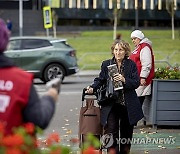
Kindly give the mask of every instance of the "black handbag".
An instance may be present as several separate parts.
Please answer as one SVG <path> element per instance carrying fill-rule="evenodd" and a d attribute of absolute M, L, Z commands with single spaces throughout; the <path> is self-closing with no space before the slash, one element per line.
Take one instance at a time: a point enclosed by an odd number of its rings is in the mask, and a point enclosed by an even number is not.
<path fill-rule="evenodd" d="M 125 105 L 124 92 L 124 90 L 122 89 L 115 91 L 114 90 L 113 82 L 110 77 L 109 75 L 109 78 L 108 78 L 106 83 L 99 87 L 96 92 L 97 97 L 97 101 L 99 105 L 103 106 L 104 105 L 111 105 L 113 103 L 120 103 L 121 105 Z M 123 74 L 124 66 L 124 62 L 123 60 L 123 64 L 121 68 L 120 73 Z M 111 62 L 110 60 L 110 64 L 111 66 Z"/>
<path fill-rule="evenodd" d="M 106 82 L 108 83 L 103 85 L 98 89 L 97 90 L 96 95 L 97 97 L 97 101 L 100 106 L 104 106 L 111 105 L 113 103 L 120 103 L 121 105 L 125 105 L 124 95 L 124 91 L 122 90 L 114 91 L 112 82 L 110 79 Z"/>
<path fill-rule="evenodd" d="M 110 78 L 108 79 L 106 84 L 104 84 L 98 88 L 96 93 L 97 97 L 97 100 L 98 104 L 102 106 L 103 105 L 110 105 L 111 102 L 115 100 L 114 92 L 113 83 L 112 85 L 112 81 Z"/>

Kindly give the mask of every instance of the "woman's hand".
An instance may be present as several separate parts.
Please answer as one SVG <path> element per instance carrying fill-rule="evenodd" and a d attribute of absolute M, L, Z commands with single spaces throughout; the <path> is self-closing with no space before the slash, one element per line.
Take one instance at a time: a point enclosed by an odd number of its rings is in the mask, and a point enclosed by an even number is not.
<path fill-rule="evenodd" d="M 142 78 L 140 80 L 140 85 L 142 86 L 146 86 L 146 79 Z"/>
<path fill-rule="evenodd" d="M 120 74 L 118 73 L 114 75 L 113 80 L 116 81 L 123 81 L 121 82 L 125 83 L 125 78 Z"/>
<path fill-rule="evenodd" d="M 87 89 L 85 92 L 85 93 L 90 94 L 94 93 L 93 92 L 93 88 L 89 86 L 85 89 Z"/>
<path fill-rule="evenodd" d="M 50 96 L 55 100 L 53 101 L 57 102 L 59 94 L 58 96 L 58 92 L 57 89 L 53 88 L 51 88 L 47 91 L 46 95 Z"/>

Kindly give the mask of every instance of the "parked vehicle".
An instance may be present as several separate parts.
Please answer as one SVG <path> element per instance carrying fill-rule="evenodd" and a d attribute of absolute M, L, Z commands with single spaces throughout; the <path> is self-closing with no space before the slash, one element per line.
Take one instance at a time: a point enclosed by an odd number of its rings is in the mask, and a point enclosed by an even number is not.
<path fill-rule="evenodd" d="M 76 50 L 69 45 L 68 44 L 66 39 L 60 38 L 35 37 L 30 36 L 26 37 L 22 36 L 24 37 L 14 37 L 10 38 L 10 41 L 6 52 L 5 53 L 8 57 L 12 58 L 16 65 L 20 67 L 28 72 L 34 73 L 35 77 L 35 78 L 39 78 L 43 81 L 46 82 L 55 78 L 60 75 L 64 80 L 64 77 L 69 75 L 74 74 L 78 71 L 78 68 L 76 54 Z"/>

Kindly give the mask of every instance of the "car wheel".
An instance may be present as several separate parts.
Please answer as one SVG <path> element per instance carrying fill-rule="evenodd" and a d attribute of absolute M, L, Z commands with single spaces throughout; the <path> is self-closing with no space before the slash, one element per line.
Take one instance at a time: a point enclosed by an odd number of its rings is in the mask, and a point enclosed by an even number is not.
<path fill-rule="evenodd" d="M 57 64 L 52 64 L 48 65 L 45 69 L 43 79 L 44 82 L 47 82 L 59 76 L 61 76 L 62 80 L 64 79 L 65 73 L 64 69 L 61 65 Z"/>

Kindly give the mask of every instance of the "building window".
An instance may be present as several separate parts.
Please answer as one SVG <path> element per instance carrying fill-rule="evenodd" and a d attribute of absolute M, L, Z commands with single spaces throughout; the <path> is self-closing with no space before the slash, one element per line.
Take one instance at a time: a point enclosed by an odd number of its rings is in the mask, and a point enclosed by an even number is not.
<path fill-rule="evenodd" d="M 178 0 L 176 6 L 177 10 L 180 10 L 180 1 Z"/>

